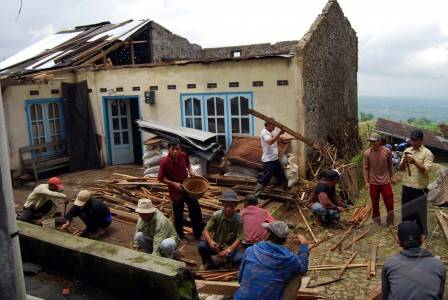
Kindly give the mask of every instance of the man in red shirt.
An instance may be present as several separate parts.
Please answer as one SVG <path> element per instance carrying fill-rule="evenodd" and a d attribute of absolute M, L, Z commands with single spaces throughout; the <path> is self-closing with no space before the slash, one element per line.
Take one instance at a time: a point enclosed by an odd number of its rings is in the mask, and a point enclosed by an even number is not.
<path fill-rule="evenodd" d="M 243 244 L 247 245 L 254 244 L 261 241 L 265 240 L 266 236 L 266 229 L 261 225 L 266 222 L 271 223 L 275 220 L 273 217 L 265 208 L 257 207 L 258 201 L 257 197 L 253 195 L 247 195 L 245 199 L 245 207 L 242 212 L 241 215 L 243 219 L 244 227 L 244 233 L 245 239 Z"/>
<path fill-rule="evenodd" d="M 379 206 L 380 194 L 382 195 L 387 211 L 386 223 L 390 226 L 394 226 L 394 212 L 393 193 L 391 183 L 395 184 L 396 180 L 394 174 L 392 162 L 392 155 L 390 150 L 381 145 L 381 136 L 377 134 L 372 134 L 368 140 L 371 144 L 371 147 L 366 150 L 363 155 L 363 171 L 365 184 L 365 188 L 370 191 L 370 195 L 372 204 L 372 216 L 373 220 L 377 225 L 381 224 L 381 220 Z"/>
<path fill-rule="evenodd" d="M 159 181 L 168 185 L 169 196 L 172 202 L 175 229 L 180 238 L 184 240 L 183 223 L 184 202 L 188 207 L 189 215 L 192 225 L 194 237 L 198 240 L 201 238 L 203 228 L 202 219 L 202 215 L 199 203 L 197 199 L 189 198 L 183 188 L 182 184 L 185 178 L 189 176 L 194 176 L 187 154 L 181 150 L 180 141 L 176 140 L 174 141 L 170 141 L 168 145 L 168 156 L 161 158 L 158 176 Z"/>

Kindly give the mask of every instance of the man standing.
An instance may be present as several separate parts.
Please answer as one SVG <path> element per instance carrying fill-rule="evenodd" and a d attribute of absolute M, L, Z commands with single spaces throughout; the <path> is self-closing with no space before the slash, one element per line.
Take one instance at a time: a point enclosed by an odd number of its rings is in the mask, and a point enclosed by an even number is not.
<path fill-rule="evenodd" d="M 20 220 L 31 223 L 31 222 L 35 221 L 36 224 L 41 224 L 44 219 L 52 218 L 56 212 L 56 206 L 52 200 L 60 200 L 64 199 L 64 204 L 68 203 L 68 199 L 66 195 L 60 192 L 64 189 L 61 180 L 57 177 L 53 177 L 49 179 L 47 184 L 41 184 L 37 186 L 27 198 L 24 205 L 24 209 L 22 214 Z"/>
<path fill-rule="evenodd" d="M 411 146 L 405 150 L 399 168 L 403 173 L 402 202 L 402 221 L 413 221 L 417 222 L 424 237 L 426 238 L 427 234 L 427 187 L 429 183 L 429 169 L 431 168 L 433 161 L 433 154 L 423 144 L 423 132 L 419 130 L 413 130 L 410 136 L 411 142 Z"/>
<path fill-rule="evenodd" d="M 187 154 L 181 150 L 180 141 L 176 140 L 174 141 L 170 141 L 168 145 L 168 156 L 161 158 L 158 176 L 159 181 L 168 185 L 169 196 L 172 202 L 175 229 L 178 235 L 181 239 L 184 239 L 183 225 L 184 223 L 183 217 L 184 203 L 188 205 L 189 216 L 192 223 L 192 227 L 194 236 L 198 241 L 201 237 L 203 227 L 202 220 L 202 212 L 198 200 L 188 197 L 182 186 L 183 181 L 189 176 L 194 176 Z"/>
<path fill-rule="evenodd" d="M 419 226 L 413 222 L 409 221 L 398 224 L 398 230 L 399 244 L 403 249 L 400 253 L 390 258 L 384 263 L 382 271 L 382 300 L 392 299 L 397 300 L 420 299 L 443 299 L 445 281 L 447 276 L 445 274 L 446 270 L 444 264 L 425 249 L 421 249 L 422 239 L 421 232 Z"/>
<path fill-rule="evenodd" d="M 381 224 L 379 205 L 380 194 L 382 195 L 387 211 L 386 222 L 388 226 L 394 226 L 393 195 L 391 183 L 395 184 L 396 180 L 393 169 L 391 152 L 388 148 L 381 146 L 381 136 L 377 134 L 372 134 L 368 140 L 371 144 L 371 147 L 366 150 L 363 155 L 363 170 L 365 186 L 370 192 L 370 196 L 372 204 L 372 217 L 374 222 L 379 225 Z"/>
<path fill-rule="evenodd" d="M 273 124 L 266 122 L 265 127 L 261 132 L 261 142 L 263 153 L 261 159 L 263 163 L 263 171 L 261 179 L 258 182 L 254 194 L 257 198 L 261 194 L 269 183 L 273 176 L 281 185 L 283 190 L 286 191 L 288 190 L 288 180 L 280 163 L 278 155 L 278 150 L 277 141 L 284 132 L 285 131 L 281 130 L 276 133 L 274 133 L 275 126 Z"/>
<path fill-rule="evenodd" d="M 179 239 L 173 226 L 167 218 L 152 204 L 151 200 L 145 199 L 139 199 L 138 206 L 135 211 L 139 214 L 139 219 L 136 228 L 133 247 L 138 250 L 142 250 L 147 253 L 168 258 L 173 258 L 175 249 L 176 249 L 179 243 Z"/>
<path fill-rule="evenodd" d="M 236 212 L 237 194 L 233 191 L 228 191 L 223 194 L 222 200 L 223 209 L 216 211 L 210 219 L 205 228 L 203 233 L 205 239 L 200 242 L 198 246 L 198 250 L 203 263 L 203 269 L 211 269 L 216 267 L 211 255 L 217 255 L 220 257 L 225 259 L 234 266 L 241 263 L 242 254 L 239 249 L 241 242 L 244 238 L 243 225 L 243 221 L 240 215 Z"/>
<path fill-rule="evenodd" d="M 243 243 L 246 248 L 246 245 L 250 245 L 264 240 L 266 235 L 266 231 L 261 225 L 266 222 L 270 223 L 274 222 L 273 216 L 265 209 L 257 206 L 259 200 L 253 195 L 247 195 L 245 198 L 244 208 L 241 214 L 242 219 L 243 217 L 244 229 L 244 233 L 245 239 Z"/>
<path fill-rule="evenodd" d="M 308 269 L 308 246 L 305 237 L 299 234 L 297 237 L 300 244 L 297 254 L 292 253 L 284 245 L 287 239 L 289 230 L 286 223 L 279 221 L 275 221 L 272 223 L 263 223 L 269 234 L 266 241 L 260 242 L 251 247 L 246 250 L 240 269 L 239 276 L 240 287 L 234 296 L 234 300 L 265 299 L 269 300 L 292 299 L 296 299 L 299 286 L 298 276 L 306 273 Z"/>
<path fill-rule="evenodd" d="M 87 190 L 81 190 L 78 194 L 71 209 L 67 213 L 65 217 L 67 220 L 61 229 L 67 228 L 75 217 L 80 217 L 87 227 L 80 233 L 80 236 L 87 236 L 95 239 L 105 233 L 107 228 L 111 225 L 112 219 L 109 208 L 101 201 L 91 196 L 91 193 Z"/>
<path fill-rule="evenodd" d="M 318 222 L 325 226 L 338 223 L 340 218 L 340 212 L 344 211 L 347 206 L 337 195 L 335 186 L 340 179 L 340 174 L 338 170 L 328 170 L 325 174 L 325 179 L 319 182 L 318 183 L 313 194 L 308 203 L 309 208 L 317 218 Z"/>

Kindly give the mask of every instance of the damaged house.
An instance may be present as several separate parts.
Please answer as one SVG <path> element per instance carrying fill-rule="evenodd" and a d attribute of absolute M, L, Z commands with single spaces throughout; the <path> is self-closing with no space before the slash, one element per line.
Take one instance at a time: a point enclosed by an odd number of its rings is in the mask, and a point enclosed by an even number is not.
<path fill-rule="evenodd" d="M 20 170 L 29 157 L 59 153 L 60 164 L 69 164 L 75 169 L 97 167 L 96 159 L 99 155 L 109 165 L 141 162 L 143 138 L 135 120 L 152 120 L 217 133 L 217 142 L 228 149 L 234 135 L 258 136 L 265 123 L 249 114 L 249 108 L 269 115 L 310 140 L 333 143 L 342 155 L 348 157 L 359 151 L 357 96 L 358 43 L 356 33 L 345 16 L 336 0 L 330 0 L 302 39 L 271 44 L 259 44 L 217 48 L 203 48 L 171 32 L 155 22 L 148 20 L 131 20 L 117 24 L 107 22 L 77 27 L 54 34 L 32 45 L 0 63 L 0 74 L 12 169 Z M 296 156 L 300 171 L 303 175 L 307 166 L 306 158 L 311 148 L 295 140 L 290 148 Z"/>

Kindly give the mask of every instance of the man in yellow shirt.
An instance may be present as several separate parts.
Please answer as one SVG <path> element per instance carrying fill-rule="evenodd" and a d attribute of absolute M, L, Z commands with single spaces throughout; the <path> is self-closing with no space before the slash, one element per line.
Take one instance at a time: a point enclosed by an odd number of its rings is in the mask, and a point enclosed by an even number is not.
<path fill-rule="evenodd" d="M 429 169 L 431 168 L 433 161 L 433 154 L 423 144 L 423 132 L 419 130 L 413 130 L 410 135 L 411 143 L 411 147 L 407 148 L 400 163 L 399 169 L 404 172 L 403 176 L 402 199 L 402 222 L 409 221 L 415 221 L 420 228 L 423 237 L 427 237 L 427 186 L 429 183 Z"/>
<path fill-rule="evenodd" d="M 20 218 L 21 220 L 29 223 L 33 222 L 37 224 L 41 224 L 43 219 L 52 218 L 56 212 L 56 206 L 52 200 L 64 200 L 64 203 L 68 203 L 68 199 L 66 195 L 60 192 L 64 189 L 63 188 L 61 180 L 57 177 L 53 177 L 48 180 L 48 183 L 38 185 L 27 198 L 24 205 L 24 210 Z"/>

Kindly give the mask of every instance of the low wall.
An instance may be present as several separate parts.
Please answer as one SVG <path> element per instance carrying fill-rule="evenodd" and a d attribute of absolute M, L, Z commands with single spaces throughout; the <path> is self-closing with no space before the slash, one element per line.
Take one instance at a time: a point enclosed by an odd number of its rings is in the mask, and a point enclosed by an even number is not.
<path fill-rule="evenodd" d="M 45 229 L 35 225 L 17 221 L 20 235 L 20 243 L 23 260 L 71 275 L 78 279 L 106 289 L 126 299 L 198 299 L 197 291 L 192 274 L 186 267 L 184 263 L 139 252 L 129 249 L 102 242 L 74 236 L 53 230 Z"/>

